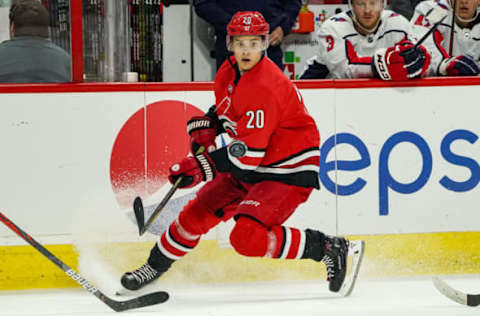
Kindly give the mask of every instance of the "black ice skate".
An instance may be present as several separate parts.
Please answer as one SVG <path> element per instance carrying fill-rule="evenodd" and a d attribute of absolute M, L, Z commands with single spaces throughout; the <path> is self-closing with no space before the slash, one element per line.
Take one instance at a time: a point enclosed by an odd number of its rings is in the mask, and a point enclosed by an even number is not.
<path fill-rule="evenodd" d="M 158 245 L 156 243 L 151 250 L 149 257 L 146 263 L 139 268 L 131 272 L 127 272 L 123 275 L 121 279 L 121 283 L 125 288 L 129 290 L 134 291 L 138 290 L 157 279 L 165 272 L 167 271 L 175 260 L 173 260 L 165 256 L 159 249 Z"/>
<path fill-rule="evenodd" d="M 321 261 L 325 263 L 327 270 L 327 278 L 329 282 L 329 290 L 333 292 L 338 292 L 340 289 L 344 281 L 346 276 L 347 266 L 347 261 L 349 242 L 345 238 L 339 237 L 329 236 L 325 236 L 325 250 L 324 255 Z"/>
<path fill-rule="evenodd" d="M 361 240 L 349 241 L 347 239 L 340 237 L 325 236 L 325 251 L 324 256 L 321 261 L 326 264 L 330 291 L 338 292 L 345 297 L 350 295 L 353 290 L 360 268 L 364 252 L 365 242 Z"/>
<path fill-rule="evenodd" d="M 123 275 L 121 279 L 121 283 L 126 289 L 134 291 L 139 289 L 159 278 L 162 274 L 151 266 L 149 263 L 146 263 L 139 268 L 131 272 L 127 272 Z"/>

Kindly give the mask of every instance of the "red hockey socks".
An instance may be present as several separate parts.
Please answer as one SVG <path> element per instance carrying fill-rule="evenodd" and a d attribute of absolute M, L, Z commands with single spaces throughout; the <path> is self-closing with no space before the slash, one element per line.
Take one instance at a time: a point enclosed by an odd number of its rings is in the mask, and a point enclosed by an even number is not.
<path fill-rule="evenodd" d="M 162 254 L 171 260 L 178 260 L 194 249 L 194 248 L 199 242 L 201 235 L 206 233 L 221 220 L 195 198 L 186 205 L 178 217 L 161 236 L 159 241 L 157 243 L 160 253 Z"/>
<path fill-rule="evenodd" d="M 263 257 L 287 259 L 300 259 L 304 253 L 306 238 L 305 232 L 298 229 L 284 226 L 274 226 L 270 231 L 262 224 L 251 218 L 246 216 L 240 216 L 237 220 L 236 224 L 230 235 L 230 241 L 235 250 L 242 255 L 254 257 Z"/>
<path fill-rule="evenodd" d="M 306 238 L 305 232 L 301 230 L 294 228 L 283 226 L 274 226 L 269 234 L 271 235 L 273 233 L 275 237 L 275 248 L 271 247 L 270 252 L 273 258 L 288 259 L 300 259 L 304 253 Z"/>

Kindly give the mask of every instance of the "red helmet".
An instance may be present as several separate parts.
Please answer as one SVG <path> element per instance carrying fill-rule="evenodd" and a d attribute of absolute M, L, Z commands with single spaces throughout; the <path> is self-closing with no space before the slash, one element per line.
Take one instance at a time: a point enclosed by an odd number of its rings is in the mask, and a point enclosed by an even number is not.
<path fill-rule="evenodd" d="M 257 35 L 264 36 L 265 42 L 268 41 L 269 28 L 268 24 L 261 13 L 257 11 L 240 11 L 235 14 L 227 26 L 227 46 L 230 50 L 231 36 L 248 35 Z"/>
<path fill-rule="evenodd" d="M 229 36 L 242 35 L 262 35 L 266 36 L 269 32 L 269 26 L 262 14 L 256 11 L 242 11 L 236 13 L 232 18 L 227 27 L 227 32 Z"/>

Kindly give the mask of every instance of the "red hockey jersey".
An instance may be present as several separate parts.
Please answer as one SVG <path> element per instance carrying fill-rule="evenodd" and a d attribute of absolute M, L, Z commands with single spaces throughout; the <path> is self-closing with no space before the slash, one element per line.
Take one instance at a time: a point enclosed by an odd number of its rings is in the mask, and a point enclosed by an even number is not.
<path fill-rule="evenodd" d="M 318 174 L 320 153 L 319 149 L 320 141 L 319 132 L 313 119 L 307 112 L 301 95 L 294 85 L 269 58 L 263 58 L 260 62 L 240 77 L 237 72 L 227 60 L 219 70 L 215 79 L 216 115 L 221 126 L 233 139 L 226 152 L 226 157 L 234 175 L 238 180 L 252 183 L 267 180 L 279 181 L 298 186 L 319 188 Z M 241 144 L 240 151 L 232 144 Z M 235 63 L 235 58 L 231 57 L 232 62 Z"/>

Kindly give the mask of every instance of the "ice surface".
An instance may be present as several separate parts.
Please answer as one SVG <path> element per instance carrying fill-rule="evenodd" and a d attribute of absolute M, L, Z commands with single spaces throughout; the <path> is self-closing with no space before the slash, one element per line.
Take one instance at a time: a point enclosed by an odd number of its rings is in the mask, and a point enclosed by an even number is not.
<path fill-rule="evenodd" d="M 480 315 L 480 308 L 467 307 L 456 303 L 441 295 L 434 287 L 430 278 L 412 279 L 364 280 L 360 278 L 352 295 L 347 298 L 342 298 L 328 291 L 326 282 L 321 280 L 315 281 L 264 282 L 252 283 L 186 285 L 166 287 L 172 297 L 164 304 L 123 312 L 124 315 L 139 316 L 167 315 L 172 316 L 257 316 L 296 316 L 325 315 L 340 316 L 344 315 L 361 316 L 446 316 Z M 115 313 L 95 297 L 82 289 L 10 291 L 0 292 L 0 315 L 17 316 L 37 315 L 90 316 L 111 315 Z M 442 276 L 453 286 L 467 292 L 476 293 L 480 292 L 480 276 L 466 276 L 458 277 Z M 161 279 L 151 291 L 162 289 Z M 111 297 L 118 300 L 123 298 Z"/>

